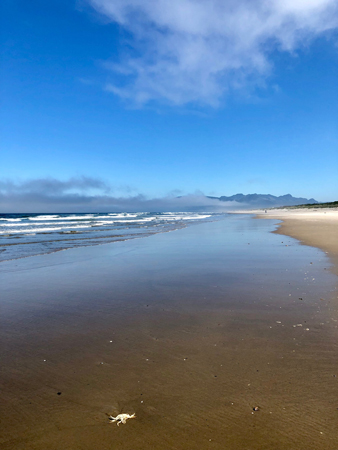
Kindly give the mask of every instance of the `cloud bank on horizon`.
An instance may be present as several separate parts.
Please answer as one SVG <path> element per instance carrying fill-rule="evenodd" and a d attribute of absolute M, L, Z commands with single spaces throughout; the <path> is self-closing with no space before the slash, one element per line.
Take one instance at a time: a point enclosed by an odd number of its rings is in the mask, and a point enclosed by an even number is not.
<path fill-rule="evenodd" d="M 205 197 L 203 193 L 199 192 L 179 197 L 173 193 L 161 198 L 150 199 L 141 194 L 130 196 L 114 196 L 110 194 L 115 191 L 109 184 L 102 180 L 96 178 L 84 177 L 73 177 L 65 181 L 58 180 L 54 178 L 45 178 L 16 182 L 9 180 L 0 180 L 0 213 L 59 213 L 86 212 L 145 211 L 185 211 L 209 209 L 221 211 L 238 207 L 238 202 L 223 202 Z"/>
<path fill-rule="evenodd" d="M 259 83 L 270 74 L 273 66 L 271 54 L 276 51 L 293 53 L 307 45 L 314 39 L 327 34 L 338 27 L 338 0 L 150 0 L 85 0 L 97 11 L 110 21 L 118 23 L 131 36 L 128 40 L 129 53 L 124 55 L 119 63 L 107 62 L 105 66 L 118 76 L 118 81 L 107 84 L 106 89 L 126 100 L 139 105 L 158 100 L 174 105 L 182 105 L 192 103 L 216 107 L 229 90 L 244 88 L 248 85 Z"/>

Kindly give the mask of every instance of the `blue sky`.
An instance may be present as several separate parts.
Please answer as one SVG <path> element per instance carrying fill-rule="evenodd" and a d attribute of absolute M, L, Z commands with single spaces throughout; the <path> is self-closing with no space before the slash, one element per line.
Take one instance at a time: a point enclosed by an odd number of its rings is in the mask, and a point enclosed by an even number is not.
<path fill-rule="evenodd" d="M 84 0 L 80 1 L 52 0 L 5 0 L 2 6 L 1 121 L 1 180 L 19 185 L 30 180 L 52 179 L 65 181 L 75 177 L 90 177 L 110 186 L 111 196 L 124 197 L 144 195 L 148 198 L 202 192 L 207 195 L 231 195 L 239 192 L 285 194 L 329 201 L 338 200 L 338 21 L 337 2 L 328 0 L 263 1 L 201 0 Z M 90 183 L 85 190 L 88 195 L 102 194 L 101 184 Z"/>

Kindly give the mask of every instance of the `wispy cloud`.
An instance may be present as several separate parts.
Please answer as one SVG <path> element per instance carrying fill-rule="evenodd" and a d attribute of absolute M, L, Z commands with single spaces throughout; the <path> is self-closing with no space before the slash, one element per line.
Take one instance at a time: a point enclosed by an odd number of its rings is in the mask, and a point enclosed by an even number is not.
<path fill-rule="evenodd" d="M 116 196 L 112 195 L 113 189 L 105 182 L 99 179 L 87 177 L 78 177 L 63 181 L 52 178 L 38 179 L 19 182 L 14 182 L 10 180 L 0 180 L 0 213 L 51 212 L 102 212 L 125 211 L 186 211 L 200 209 L 219 209 L 224 210 L 230 207 L 235 208 L 235 202 L 221 203 L 217 200 L 207 198 L 200 192 L 183 196 L 177 196 L 181 191 L 176 190 L 161 198 L 150 199 L 143 195 Z M 125 194 L 129 189 L 125 188 Z"/>
<path fill-rule="evenodd" d="M 270 73 L 272 65 L 270 55 L 275 50 L 293 52 L 324 33 L 338 27 L 338 7 L 337 0 L 158 0 L 85 0 L 106 18 L 119 24 L 132 36 L 125 49 L 124 57 L 119 63 L 113 62 L 107 64 L 112 73 L 116 74 L 116 80 L 106 85 L 106 89 L 123 98 L 140 105 L 155 100 L 160 100 L 176 105 L 194 103 L 217 106 L 228 90 L 240 88 L 247 84 L 261 80 Z"/>

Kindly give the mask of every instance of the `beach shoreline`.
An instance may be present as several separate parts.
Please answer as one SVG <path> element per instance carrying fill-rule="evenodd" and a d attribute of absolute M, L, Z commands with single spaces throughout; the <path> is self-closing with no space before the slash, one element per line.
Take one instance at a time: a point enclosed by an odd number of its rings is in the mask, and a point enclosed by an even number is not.
<path fill-rule="evenodd" d="M 293 239 L 272 234 L 277 221 L 259 221 L 244 215 L 181 229 L 174 233 L 160 233 L 145 239 L 125 241 L 107 245 L 80 248 L 2 263 L 0 281 L 4 287 L 1 299 L 0 338 L 2 343 L 1 404 L 2 429 L 0 443 L 4 450 L 59 450 L 61 441 L 64 450 L 120 449 L 145 449 L 144 443 L 154 450 L 184 449 L 283 450 L 335 450 L 338 437 L 336 425 L 337 415 L 337 317 L 331 297 L 336 296 L 334 275 L 327 269 L 329 260 L 319 249 L 302 246 Z M 106 415 L 135 414 L 136 419 L 118 427 L 110 422 Z"/>
<path fill-rule="evenodd" d="M 253 214 L 259 219 L 275 219 L 283 221 L 273 233 L 290 236 L 301 242 L 301 244 L 318 248 L 324 251 L 329 257 L 333 263 L 332 272 L 338 276 L 338 208 L 325 208 L 317 209 L 313 208 L 309 209 L 299 208 L 285 209 L 265 209 L 236 211 L 235 214 Z"/>

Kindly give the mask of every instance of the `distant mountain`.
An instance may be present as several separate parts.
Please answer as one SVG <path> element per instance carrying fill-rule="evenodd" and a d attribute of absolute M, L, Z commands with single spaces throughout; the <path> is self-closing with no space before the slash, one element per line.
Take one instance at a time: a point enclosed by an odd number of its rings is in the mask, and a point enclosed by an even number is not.
<path fill-rule="evenodd" d="M 240 193 L 231 196 L 211 197 L 207 197 L 213 199 L 217 199 L 223 202 L 228 202 L 235 201 L 244 205 L 251 207 L 269 207 L 288 206 L 292 206 L 306 204 L 314 204 L 318 203 L 315 199 L 297 198 L 289 194 L 284 195 L 280 196 L 276 196 L 268 194 L 251 194 L 245 195 Z"/>

